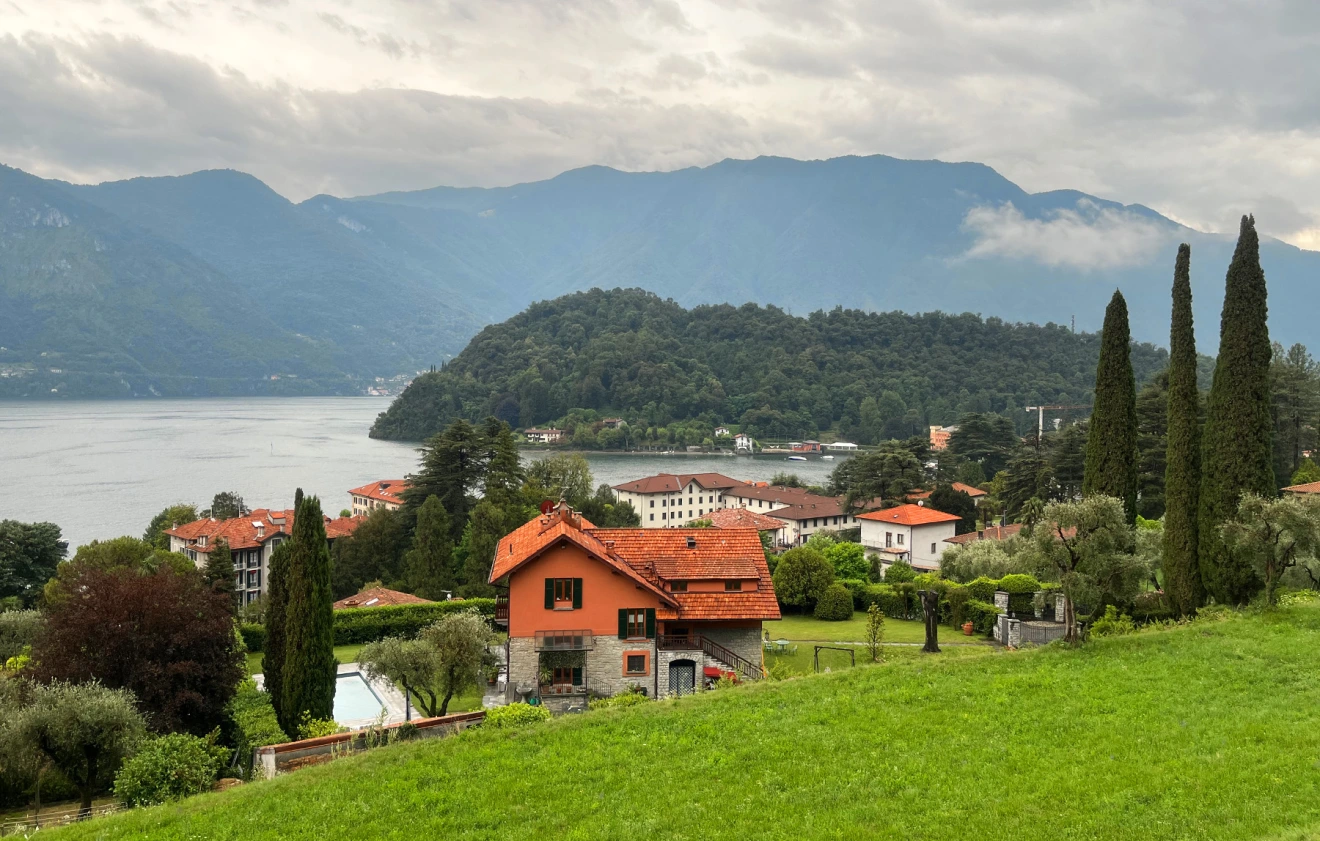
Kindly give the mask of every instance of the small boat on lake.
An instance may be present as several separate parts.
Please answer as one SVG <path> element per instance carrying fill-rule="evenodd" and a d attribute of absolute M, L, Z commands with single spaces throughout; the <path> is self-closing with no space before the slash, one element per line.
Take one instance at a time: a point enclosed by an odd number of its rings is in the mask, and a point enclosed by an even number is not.
<path fill-rule="evenodd" d="M 802 462 L 807 461 L 807 457 L 795 455 L 793 456 L 788 456 L 785 460 L 789 461 Z"/>

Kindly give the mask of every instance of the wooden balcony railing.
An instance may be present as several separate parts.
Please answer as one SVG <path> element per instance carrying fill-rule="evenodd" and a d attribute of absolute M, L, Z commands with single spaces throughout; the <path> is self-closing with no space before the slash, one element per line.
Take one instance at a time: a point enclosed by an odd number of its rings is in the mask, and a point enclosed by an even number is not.
<path fill-rule="evenodd" d="M 507 593 L 504 594 L 497 594 L 496 598 L 494 618 L 497 623 L 508 624 L 509 618 L 509 597 Z"/>
<path fill-rule="evenodd" d="M 591 630 L 559 630 L 555 631 L 535 631 L 535 651 L 564 651 L 587 650 L 594 648 L 594 638 Z"/>

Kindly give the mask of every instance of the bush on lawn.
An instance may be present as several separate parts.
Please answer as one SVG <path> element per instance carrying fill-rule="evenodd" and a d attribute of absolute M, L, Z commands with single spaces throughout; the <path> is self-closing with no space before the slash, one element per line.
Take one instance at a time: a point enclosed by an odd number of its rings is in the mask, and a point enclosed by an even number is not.
<path fill-rule="evenodd" d="M 497 729 L 524 727 L 551 718 L 551 712 L 543 706 L 524 703 L 514 703 L 501 707 L 497 707 L 488 711 L 484 720 L 484 726 Z"/>
<path fill-rule="evenodd" d="M 889 565 L 884 574 L 884 582 L 891 585 L 908 582 L 912 581 L 916 576 L 916 572 L 908 562 L 901 561 L 896 561 Z"/>
<path fill-rule="evenodd" d="M 853 614 L 853 598 L 848 589 L 841 584 L 835 583 L 828 587 L 818 602 L 814 614 L 815 618 L 827 621 L 843 621 L 851 618 Z"/>
<path fill-rule="evenodd" d="M 974 599 L 969 599 L 964 606 L 965 616 L 964 621 L 972 621 L 974 632 L 991 636 L 999 612 L 994 604 Z"/>
<path fill-rule="evenodd" d="M 970 598 L 970 592 L 966 586 L 955 584 L 951 584 L 946 591 L 944 599 L 941 603 L 941 619 L 956 629 L 960 628 L 966 621 L 966 606 Z"/>
<path fill-rule="evenodd" d="M 1125 614 L 1119 615 L 1114 605 L 1107 605 L 1104 616 L 1096 620 L 1089 630 L 1091 634 L 1100 637 L 1114 635 L 1123 635 L 1133 633 L 1136 629 L 1131 617 Z"/>
<path fill-rule="evenodd" d="M 776 595 L 781 605 L 800 608 L 805 612 L 813 610 L 823 593 L 834 581 L 834 568 L 822 553 L 808 547 L 798 547 L 785 552 L 781 557 L 772 578 Z"/>
<path fill-rule="evenodd" d="M 1009 574 L 1001 578 L 998 582 L 997 590 L 1009 593 L 1009 611 L 1014 614 L 1032 614 L 1034 610 L 1034 594 L 1041 589 L 1041 585 L 1034 576 L 1023 574 Z"/>
<path fill-rule="evenodd" d="M 129 807 L 157 804 L 186 797 L 209 790 L 228 760 L 229 750 L 215 744 L 215 734 L 202 738 L 182 733 L 172 733 L 146 741 L 135 755 L 126 761 L 115 776 L 114 794 Z"/>
<path fill-rule="evenodd" d="M 267 634 L 265 625 L 252 623 L 245 623 L 239 626 L 239 633 L 248 652 L 263 652 Z"/>
<path fill-rule="evenodd" d="M 592 710 L 616 707 L 624 707 L 638 705 L 645 703 L 649 700 L 647 696 L 637 692 L 627 692 L 605 698 L 592 699 L 588 703 L 588 707 Z"/>
<path fill-rule="evenodd" d="M 414 637 L 424 628 L 451 614 L 475 609 L 484 617 L 494 617 L 494 600 L 487 597 L 422 604 L 347 609 L 334 612 L 334 646 L 373 642 L 392 636 Z"/>

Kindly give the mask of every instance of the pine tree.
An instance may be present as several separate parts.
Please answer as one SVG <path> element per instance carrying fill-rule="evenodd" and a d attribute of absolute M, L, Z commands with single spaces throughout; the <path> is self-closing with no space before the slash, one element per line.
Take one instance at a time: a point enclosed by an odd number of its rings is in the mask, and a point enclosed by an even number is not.
<path fill-rule="evenodd" d="M 292 736 L 296 735 L 297 725 L 296 716 L 292 721 L 283 713 L 283 677 L 286 643 L 286 620 L 288 596 L 287 586 L 289 558 L 291 547 L 289 541 L 280 543 L 272 552 L 268 563 L 267 586 L 267 604 L 265 618 L 266 635 L 262 663 L 264 689 L 269 696 L 281 729 Z"/>
<path fill-rule="evenodd" d="M 1177 256 L 1173 288 L 1168 385 L 1166 461 L 1164 479 L 1165 509 L 1163 535 L 1163 568 L 1164 590 L 1175 611 L 1182 616 L 1192 614 L 1203 601 L 1204 591 L 1198 559 L 1198 500 L 1200 488 L 1200 437 L 1199 398 L 1190 277 L 1190 245 L 1181 244 Z"/>
<path fill-rule="evenodd" d="M 1265 278 L 1259 262 L 1259 243 L 1252 216 L 1243 216 L 1236 250 L 1227 272 L 1219 351 L 1208 403 L 1202 442 L 1201 487 L 1198 505 L 1198 558 L 1207 592 L 1222 604 L 1243 604 L 1260 589 L 1261 583 L 1248 560 L 1230 552 L 1223 542 L 1219 527 L 1235 517 L 1239 500 L 1245 492 L 1269 498 L 1277 495 L 1272 459 L 1273 420 L 1270 409 L 1270 367 L 1272 351 L 1267 327 L 1267 294 Z"/>
<path fill-rule="evenodd" d="M 472 508 L 471 498 L 477 491 L 484 476 L 485 448 L 481 435 L 468 421 L 459 419 L 440 433 L 425 441 L 421 450 L 421 468 L 418 473 L 408 476 L 408 485 L 403 495 L 404 503 L 402 510 L 410 529 L 415 525 L 418 508 L 432 495 L 438 496 L 451 518 L 452 537 L 458 538 Z"/>
<path fill-rule="evenodd" d="M 452 566 L 453 552 L 450 518 L 439 498 L 431 495 L 422 505 L 418 512 L 413 547 L 405 557 L 404 572 L 407 585 L 413 593 L 421 597 L 434 600 L 444 599 L 447 592 L 455 591 L 456 583 Z"/>
<path fill-rule="evenodd" d="M 1135 522 L 1137 479 L 1137 427 L 1135 382 L 1130 356 L 1130 334 L 1126 302 L 1120 291 L 1116 290 L 1106 310 L 1095 387 L 1095 401 L 1089 426 L 1082 492 L 1083 496 L 1102 495 L 1116 497 L 1122 501 L 1128 522 Z"/>
<path fill-rule="evenodd" d="M 526 473 L 520 459 L 518 442 L 508 424 L 491 416 L 483 423 L 482 434 L 484 456 L 482 485 L 484 496 L 503 506 L 520 491 L 526 479 Z"/>
<path fill-rule="evenodd" d="M 337 664 L 334 658 L 330 555 L 320 503 L 316 496 L 304 497 L 295 513 L 288 563 L 287 604 L 285 615 L 285 660 L 283 665 L 282 714 L 296 727 L 304 713 L 317 720 L 332 719 Z"/>
<path fill-rule="evenodd" d="M 232 558 L 232 554 L 227 541 L 222 538 L 216 541 L 209 554 L 206 566 L 203 572 L 203 578 L 214 590 L 226 593 L 231 597 L 231 602 L 235 597 L 235 572 Z"/>

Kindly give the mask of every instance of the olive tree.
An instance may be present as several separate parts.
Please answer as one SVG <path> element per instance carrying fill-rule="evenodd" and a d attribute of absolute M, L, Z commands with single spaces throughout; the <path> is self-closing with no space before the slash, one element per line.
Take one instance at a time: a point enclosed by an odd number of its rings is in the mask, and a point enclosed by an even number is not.
<path fill-rule="evenodd" d="M 1317 554 L 1320 550 L 1320 500 L 1291 496 L 1279 499 L 1267 499 L 1254 494 L 1247 494 L 1240 500 L 1237 518 L 1221 526 L 1224 544 L 1248 560 L 1264 582 L 1266 603 L 1272 607 L 1277 601 L 1277 586 L 1283 575 L 1293 569 L 1303 569 L 1315 582 Z"/>
<path fill-rule="evenodd" d="M 402 686 L 407 697 L 416 702 L 416 706 L 428 717 L 439 715 L 440 704 L 439 679 L 441 671 L 441 661 L 438 650 L 426 641 L 391 637 L 367 645 L 358 653 L 358 663 L 371 679 L 383 678 Z M 404 713 L 410 720 L 411 706 Z"/>
<path fill-rule="evenodd" d="M 454 696 L 476 685 L 481 670 L 495 662 L 488 648 L 493 640 L 493 634 L 485 619 L 473 610 L 446 616 L 424 629 L 420 635 L 420 640 L 436 649 L 438 663 L 435 690 L 442 699 L 435 714 L 442 716 L 446 714 L 448 705 Z"/>

